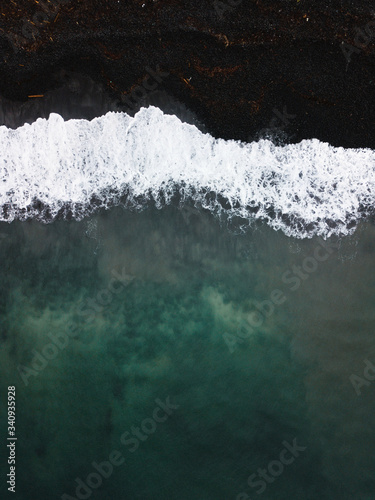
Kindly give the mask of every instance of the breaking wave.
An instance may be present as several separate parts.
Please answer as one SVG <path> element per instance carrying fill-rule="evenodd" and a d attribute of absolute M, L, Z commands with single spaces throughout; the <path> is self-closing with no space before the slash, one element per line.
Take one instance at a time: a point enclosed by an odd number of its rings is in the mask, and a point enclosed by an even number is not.
<path fill-rule="evenodd" d="M 152 201 L 159 208 L 172 203 L 189 203 L 229 219 L 238 218 L 246 225 L 258 219 L 266 221 L 273 229 L 281 229 L 288 235 L 300 238 L 316 235 L 347 234 L 353 230 L 358 220 L 369 214 L 374 206 L 375 180 L 375 152 L 369 149 L 353 149 L 335 148 L 316 139 L 305 140 L 298 144 L 275 146 L 270 140 L 248 143 L 216 139 L 171 115 L 166 115 L 156 107 L 141 108 L 134 118 L 124 113 L 111 112 L 93 120 L 64 120 L 56 113 L 14 130 L 0 126 L 0 220 L 9 222 L 18 219 L 36 218 L 48 222 L 57 217 L 81 219 L 99 207 L 107 208 L 121 204 L 138 210 Z"/>

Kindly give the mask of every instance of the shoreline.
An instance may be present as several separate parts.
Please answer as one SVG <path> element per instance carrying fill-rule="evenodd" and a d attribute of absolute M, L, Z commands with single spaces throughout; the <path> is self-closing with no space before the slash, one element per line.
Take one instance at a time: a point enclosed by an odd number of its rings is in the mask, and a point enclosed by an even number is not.
<path fill-rule="evenodd" d="M 176 1 L 160 1 L 141 4 L 134 1 L 125 6 L 100 2 L 100 6 L 84 1 L 77 6 L 62 2 L 55 18 L 39 26 L 27 44 L 14 45 L 14 36 L 25 36 L 23 22 L 29 22 L 37 14 L 35 6 L 26 6 L 22 0 L 14 0 L 19 10 L 13 11 L 12 5 L 2 7 L 4 16 L 0 16 L 0 96 L 11 101 L 8 107 L 19 121 L 25 102 L 39 99 L 31 96 L 42 95 L 38 104 L 31 103 L 31 115 L 57 110 L 43 101 L 47 92 L 75 83 L 68 74 L 82 75 L 78 79 L 92 78 L 93 104 L 76 112 L 80 118 L 101 114 L 106 100 L 125 113 L 129 111 L 129 102 L 135 103 L 132 112 L 152 101 L 155 93 L 166 94 L 189 109 L 214 137 L 247 141 L 255 140 L 264 129 L 282 129 L 282 140 L 295 143 L 305 139 L 317 138 L 334 146 L 375 148 L 375 123 L 373 119 L 375 96 L 375 20 L 367 2 L 334 1 L 328 6 L 318 6 L 307 0 L 290 5 L 280 1 L 258 1 L 249 5 L 243 2 L 219 15 L 211 2 L 190 1 L 183 7 Z"/>

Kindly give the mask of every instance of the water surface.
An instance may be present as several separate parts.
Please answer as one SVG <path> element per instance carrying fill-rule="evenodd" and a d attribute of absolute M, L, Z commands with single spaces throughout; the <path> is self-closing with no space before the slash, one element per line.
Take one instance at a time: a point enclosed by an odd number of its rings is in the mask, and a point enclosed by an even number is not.
<path fill-rule="evenodd" d="M 51 225 L 35 221 L 1 223 L 0 258 L 1 383 L 4 400 L 7 385 L 17 386 L 17 499 L 28 500 L 61 498 L 207 500 L 259 498 L 266 500 L 315 499 L 366 500 L 375 498 L 374 384 L 370 368 L 365 379 L 366 359 L 375 364 L 374 318 L 374 225 L 362 221 L 353 235 L 328 239 L 294 239 L 257 221 L 243 235 L 202 209 L 167 207 L 160 210 L 149 208 L 140 213 L 114 208 L 77 221 L 55 220 Z M 116 449 L 125 460 L 96 488 L 76 490 L 78 477 L 85 483 L 97 464 L 107 460 Z M 289 465 L 268 480 L 258 478 L 258 469 L 277 470 L 285 443 L 303 448 Z M 168 398 L 173 408 L 165 421 L 151 424 L 156 406 Z M 143 427 L 150 432 L 135 438 L 131 427 Z"/>

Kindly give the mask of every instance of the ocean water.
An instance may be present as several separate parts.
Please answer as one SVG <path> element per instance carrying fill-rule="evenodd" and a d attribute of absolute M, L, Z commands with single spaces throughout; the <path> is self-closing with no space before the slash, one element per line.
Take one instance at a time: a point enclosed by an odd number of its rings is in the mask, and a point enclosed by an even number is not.
<path fill-rule="evenodd" d="M 0 241 L 0 334 L 1 432 L 6 436 L 6 387 L 16 386 L 16 493 L 12 497 L 23 500 L 79 499 L 122 500 L 255 500 L 375 500 L 375 388 L 374 291 L 375 226 L 372 222 L 374 151 L 336 149 L 313 140 L 296 145 L 275 147 L 268 140 L 249 145 L 215 140 L 151 107 L 132 118 L 113 112 L 91 123 L 81 120 L 66 123 L 56 115 L 14 131 L 0 127 L 2 167 Z M 2 489 L 9 471 L 4 438 L 1 463 Z"/>

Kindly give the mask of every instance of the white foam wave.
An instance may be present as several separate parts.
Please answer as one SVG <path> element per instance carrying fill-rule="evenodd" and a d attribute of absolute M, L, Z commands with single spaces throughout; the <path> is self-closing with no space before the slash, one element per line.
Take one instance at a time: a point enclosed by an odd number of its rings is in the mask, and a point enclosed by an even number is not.
<path fill-rule="evenodd" d="M 80 120 L 64 121 L 58 114 L 51 114 L 48 120 L 39 119 L 31 125 L 27 124 L 15 130 L 0 126 L 0 192 L 1 220 L 9 221 L 34 217 L 54 217 L 69 204 L 73 218 L 82 218 L 92 205 L 94 197 L 100 206 L 110 206 L 120 202 L 120 196 L 127 192 L 127 203 L 136 207 L 140 199 L 153 199 L 159 207 L 170 202 L 174 193 L 178 192 L 182 200 L 190 198 L 197 204 L 216 212 L 223 212 L 230 217 L 237 216 L 250 220 L 261 217 L 273 227 L 296 237 L 309 237 L 316 233 L 325 237 L 334 233 L 347 234 L 366 209 L 374 207 L 375 152 L 369 149 L 353 149 L 335 148 L 316 139 L 303 141 L 296 145 L 275 146 L 272 142 L 265 140 L 248 144 L 218 139 L 202 133 L 194 126 L 182 122 L 175 116 L 165 115 L 157 108 L 142 108 L 133 118 L 124 113 L 109 113 L 92 121 Z M 218 199 L 225 198 L 228 202 L 224 211 Z"/>

